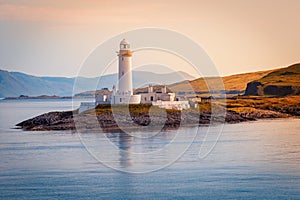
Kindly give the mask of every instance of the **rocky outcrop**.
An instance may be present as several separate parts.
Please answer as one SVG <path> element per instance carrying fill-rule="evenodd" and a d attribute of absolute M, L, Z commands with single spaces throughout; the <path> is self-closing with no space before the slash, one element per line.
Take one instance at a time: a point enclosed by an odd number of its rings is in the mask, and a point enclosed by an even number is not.
<path fill-rule="evenodd" d="M 246 89 L 245 94 L 246 95 L 251 96 L 249 95 L 258 96 L 267 95 L 276 96 L 299 95 L 300 93 L 300 64 L 295 64 L 288 67 L 275 70 L 261 78 L 255 81 L 249 82 Z"/>
<path fill-rule="evenodd" d="M 245 93 L 246 96 L 256 96 L 263 95 L 262 90 L 262 86 L 263 86 L 260 82 L 256 81 L 252 81 L 254 82 L 249 82 L 247 85 Z"/>
<path fill-rule="evenodd" d="M 293 91 L 292 86 L 281 86 L 281 87 L 274 85 L 266 85 L 268 86 L 264 87 L 264 94 L 269 95 L 285 96 L 289 94 L 293 94 Z"/>
<path fill-rule="evenodd" d="M 39 131 L 46 130 L 68 130 L 93 131 L 115 132 L 130 131 L 164 130 L 173 129 L 177 129 L 182 126 L 194 126 L 210 124 L 227 123 L 237 123 L 251 120 L 270 118 L 277 118 L 288 117 L 288 114 L 299 116 L 300 113 L 299 106 L 291 107 L 274 107 L 270 106 L 268 110 L 256 109 L 251 107 L 238 111 L 230 109 L 226 111 L 226 115 L 224 116 L 226 110 L 220 110 L 216 113 L 212 113 L 209 111 L 199 112 L 196 110 L 186 110 L 182 111 L 170 110 L 163 110 L 163 112 L 154 112 L 150 113 L 146 112 L 133 112 L 129 114 L 124 112 L 111 113 L 111 111 L 98 113 L 92 112 L 86 112 L 79 114 L 71 111 L 63 112 L 50 112 L 24 121 L 16 125 L 17 126 L 25 130 Z"/>
<path fill-rule="evenodd" d="M 261 96 L 265 95 L 280 96 L 295 95 L 299 95 L 300 93 L 300 85 L 299 87 L 295 86 L 289 86 L 271 85 L 264 85 L 257 81 L 255 81 L 248 83 L 247 86 L 245 93 L 246 96 Z"/>
<path fill-rule="evenodd" d="M 26 130 L 70 130 L 75 129 L 73 118 L 73 113 L 72 111 L 69 111 L 65 112 L 52 112 L 46 113 L 30 119 L 24 121 L 16 125 L 17 126 L 22 128 Z"/>
<path fill-rule="evenodd" d="M 160 127 L 164 130 L 177 128 L 181 126 L 197 125 L 213 123 L 224 123 L 222 122 L 233 123 L 242 122 L 249 120 L 232 111 L 228 111 L 225 117 L 217 114 L 212 116 L 210 112 L 199 113 L 193 112 L 181 112 L 175 111 L 171 112 L 167 112 L 166 116 L 162 116 L 159 114 L 152 114 L 151 116 L 147 113 L 132 114 L 129 118 L 122 114 L 103 113 L 95 115 L 78 114 L 74 114 L 74 118 L 72 110 L 67 112 L 50 112 L 24 121 L 16 125 L 17 126 L 25 130 L 65 130 L 86 129 L 95 130 L 100 128 L 105 131 L 120 131 L 120 127 L 124 128 L 128 128 L 131 130 L 137 130 L 143 127 L 151 126 L 153 128 Z M 121 117 L 121 121 L 115 120 Z M 133 123 L 137 125 L 133 127 Z"/>
<path fill-rule="evenodd" d="M 266 110 L 257 109 L 253 109 L 253 110 L 250 111 L 250 110 L 239 113 L 239 116 L 243 118 L 244 119 L 254 121 L 252 120 L 262 119 L 266 119 L 283 118 L 288 117 L 288 115 L 286 114 L 274 111 Z"/>
<path fill-rule="evenodd" d="M 273 111 L 285 114 L 287 114 L 295 116 L 300 116 L 300 106 L 288 106 L 276 107 L 270 106 L 269 109 Z"/>

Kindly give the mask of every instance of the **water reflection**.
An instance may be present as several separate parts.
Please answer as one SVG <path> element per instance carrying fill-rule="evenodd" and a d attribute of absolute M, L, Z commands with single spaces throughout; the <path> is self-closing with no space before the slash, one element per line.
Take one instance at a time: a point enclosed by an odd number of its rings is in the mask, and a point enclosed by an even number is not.
<path fill-rule="evenodd" d="M 102 160 L 110 161 L 110 166 L 113 168 L 122 169 L 126 171 L 134 171 L 140 168 L 142 170 L 153 165 L 162 166 L 169 162 L 176 155 L 177 151 L 171 148 L 167 149 L 166 148 L 175 137 L 176 133 L 172 132 L 167 133 L 163 132 L 158 133 L 155 137 L 152 137 L 152 134 L 143 133 L 141 132 L 139 137 L 125 133 L 107 133 L 106 136 L 111 143 L 110 145 L 111 151 L 107 154 L 111 155 Z M 103 155 L 103 147 L 101 152 L 100 149 L 98 155 Z M 181 145 L 176 145 L 176 149 L 181 149 Z M 101 147 L 102 145 L 98 145 Z"/>
<path fill-rule="evenodd" d="M 119 159 L 120 167 L 125 168 L 126 168 L 132 165 L 132 160 L 131 156 L 132 152 L 134 138 L 131 136 L 125 133 L 120 133 L 122 134 L 118 134 L 118 139 L 119 155 Z"/>

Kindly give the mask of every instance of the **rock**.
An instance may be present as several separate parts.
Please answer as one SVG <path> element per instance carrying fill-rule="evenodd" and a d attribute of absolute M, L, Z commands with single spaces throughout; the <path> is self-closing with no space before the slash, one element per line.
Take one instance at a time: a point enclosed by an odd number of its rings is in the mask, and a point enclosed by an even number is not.
<path fill-rule="evenodd" d="M 237 123 L 247 121 L 249 120 L 245 118 L 240 115 L 236 112 L 228 110 L 226 113 L 226 115 L 225 122 L 230 123 Z"/>
<path fill-rule="evenodd" d="M 248 82 L 247 87 L 245 93 L 246 96 L 258 96 L 267 95 L 278 96 L 295 95 L 299 95 L 300 93 L 300 87 L 296 86 L 291 86 L 287 85 L 283 86 L 279 85 L 264 85 L 257 81 L 254 81 L 249 83 Z"/>
<path fill-rule="evenodd" d="M 24 121 L 16 125 L 17 126 L 22 127 L 22 129 L 27 130 L 67 130 L 74 129 L 73 112 L 71 111 L 68 111 L 64 112 L 52 112 L 46 113 L 30 119 Z"/>
<path fill-rule="evenodd" d="M 245 93 L 246 96 L 256 96 L 263 95 L 262 86 L 263 86 L 260 82 L 256 81 L 252 81 L 254 82 L 249 82 L 247 85 Z"/>
<path fill-rule="evenodd" d="M 256 109 L 252 111 L 243 112 L 239 113 L 241 114 L 239 115 L 245 119 L 250 120 L 264 119 L 271 118 L 271 119 L 278 118 L 282 118 L 289 117 L 287 116 L 289 115 L 278 112 L 269 110 L 264 110 Z"/>
<path fill-rule="evenodd" d="M 71 111 L 63 112 L 50 112 L 24 121 L 16 125 L 25 130 L 75 130 L 75 129 L 84 131 L 91 130 L 100 130 L 106 132 L 119 132 L 125 129 L 131 131 L 139 130 L 144 127 L 152 128 L 156 129 L 160 127 L 164 130 L 171 129 L 176 129 L 182 126 L 195 126 L 213 123 L 213 124 L 220 123 L 236 123 L 264 118 L 270 118 L 287 117 L 287 114 L 280 113 L 275 111 L 254 109 L 254 111 L 247 111 L 239 113 L 227 109 L 225 117 L 220 113 L 214 113 L 213 117 L 211 112 L 205 112 L 199 113 L 195 110 L 183 111 L 168 111 L 165 116 L 160 113 L 152 113 L 150 117 L 148 113 L 137 113 L 127 116 L 123 113 L 116 113 L 112 114 L 111 112 L 103 113 L 95 115 L 82 113 L 83 114 L 75 114 Z M 291 112 L 299 114 L 299 107 L 294 108 L 281 108 L 280 112 L 291 113 Z"/>
<path fill-rule="evenodd" d="M 282 96 L 291 95 L 297 95 L 299 92 L 299 88 L 291 86 L 282 86 L 272 85 L 268 85 L 263 88 L 263 93 L 266 95 Z"/>

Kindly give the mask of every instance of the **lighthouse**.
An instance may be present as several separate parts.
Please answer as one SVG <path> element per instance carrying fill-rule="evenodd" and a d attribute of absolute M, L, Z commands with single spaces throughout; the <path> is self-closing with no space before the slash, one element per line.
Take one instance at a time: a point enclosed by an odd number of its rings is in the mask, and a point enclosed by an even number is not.
<path fill-rule="evenodd" d="M 130 50 L 130 46 L 129 42 L 125 39 L 123 39 L 120 43 L 120 48 L 118 52 L 119 63 L 118 70 L 118 86 L 117 88 L 113 87 L 113 90 L 111 98 L 111 104 L 139 104 L 141 101 L 141 95 L 134 95 L 133 93 L 132 80 L 132 51 Z"/>
<path fill-rule="evenodd" d="M 118 91 L 120 95 L 128 96 L 133 94 L 132 83 L 132 74 L 131 70 L 132 66 L 132 53 L 130 49 L 130 45 L 128 41 L 125 39 L 123 39 L 120 43 L 120 49 L 118 53 L 119 61 L 118 80 Z"/>
<path fill-rule="evenodd" d="M 111 94 L 97 94 L 96 92 L 95 98 L 96 96 L 95 102 L 82 102 L 79 109 L 79 113 L 93 108 L 98 105 L 105 104 L 151 104 L 157 106 L 161 108 L 172 109 L 176 109 L 180 110 L 190 108 L 189 101 L 177 101 L 175 93 L 168 92 L 165 84 L 160 92 L 155 92 L 153 86 L 149 85 L 148 89 L 148 93 L 137 94 L 133 94 L 132 71 L 132 53 L 129 42 L 124 38 L 120 43 L 119 51 L 117 51 L 118 60 L 119 60 L 118 72 L 117 87 L 113 86 Z"/>

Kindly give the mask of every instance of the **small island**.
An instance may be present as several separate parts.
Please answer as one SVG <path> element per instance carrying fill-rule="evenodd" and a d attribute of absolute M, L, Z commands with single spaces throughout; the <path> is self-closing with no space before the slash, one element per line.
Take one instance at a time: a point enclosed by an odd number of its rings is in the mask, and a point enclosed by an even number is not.
<path fill-rule="evenodd" d="M 31 96 L 25 95 L 21 95 L 17 97 L 5 97 L 4 100 L 19 100 L 34 99 L 72 99 L 72 97 L 70 96 L 62 96 L 64 97 L 53 95 L 51 96 L 47 95 Z"/>
<path fill-rule="evenodd" d="M 147 88 L 138 88 L 133 91 L 131 73 L 131 54 L 129 42 L 123 39 L 120 44 L 119 59 L 119 80 L 118 90 L 114 85 L 112 91 L 104 90 L 92 92 L 96 102 L 82 102 L 80 108 L 74 111 L 56 112 L 50 112 L 24 121 L 15 125 L 25 130 L 70 130 L 81 129 L 88 130 L 121 131 L 125 130 L 133 131 L 137 131 L 147 127 L 154 129 L 159 128 L 163 130 L 172 129 L 184 126 L 194 126 L 223 123 L 234 123 L 257 120 L 258 119 L 268 119 L 294 117 L 300 117 L 300 64 L 295 64 L 288 67 L 262 72 L 257 72 L 223 77 L 221 81 L 224 82 L 225 90 L 211 91 L 205 83 L 206 80 L 214 81 L 217 77 L 200 78 L 190 81 L 185 81 L 169 85 L 151 85 Z M 241 88 L 243 88 L 242 95 L 239 94 Z M 202 96 L 206 94 L 214 96 Z M 86 92 L 83 96 L 90 93 Z M 228 95 L 226 98 L 224 92 Z M 56 95 L 51 98 L 57 98 Z M 234 94 L 236 90 L 238 94 Z"/>
<path fill-rule="evenodd" d="M 239 96 L 238 96 L 234 98 L 224 100 L 217 100 L 213 102 L 206 102 L 198 103 L 198 108 L 193 108 L 182 110 L 163 109 L 149 104 L 129 105 L 129 107 L 123 105 L 111 106 L 110 104 L 104 105 L 99 105 L 95 108 L 78 114 L 78 110 L 74 111 L 56 112 L 50 112 L 24 121 L 16 125 L 24 130 L 36 131 L 51 130 L 73 130 L 77 129 L 96 130 L 100 129 L 106 132 L 116 131 L 119 132 L 126 128 L 132 131 L 135 131 L 142 127 L 149 126 L 153 128 L 163 125 L 163 130 L 176 129 L 182 125 L 187 126 L 193 126 L 206 125 L 211 123 L 236 123 L 261 119 L 268 119 L 294 117 L 300 117 L 300 96 L 276 97 Z M 116 122 L 115 117 L 123 119 L 121 124 Z M 129 109 L 130 118 L 126 117 Z M 132 127 L 132 122 L 137 125 Z M 212 107 L 214 111 L 212 114 Z"/>

